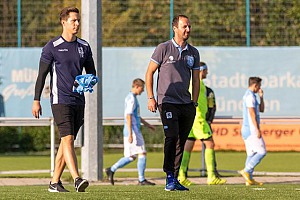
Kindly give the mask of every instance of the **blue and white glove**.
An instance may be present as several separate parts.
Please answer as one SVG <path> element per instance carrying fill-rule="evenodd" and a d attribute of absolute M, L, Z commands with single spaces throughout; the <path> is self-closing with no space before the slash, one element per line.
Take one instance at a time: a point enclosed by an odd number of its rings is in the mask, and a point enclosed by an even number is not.
<path fill-rule="evenodd" d="M 91 93 L 93 92 L 93 88 L 96 84 L 98 81 L 98 77 L 93 75 L 94 74 L 86 74 L 84 75 L 79 75 L 75 77 L 74 85 L 73 88 L 73 92 L 76 92 L 82 95 L 84 94 L 82 93 L 89 91 Z"/>

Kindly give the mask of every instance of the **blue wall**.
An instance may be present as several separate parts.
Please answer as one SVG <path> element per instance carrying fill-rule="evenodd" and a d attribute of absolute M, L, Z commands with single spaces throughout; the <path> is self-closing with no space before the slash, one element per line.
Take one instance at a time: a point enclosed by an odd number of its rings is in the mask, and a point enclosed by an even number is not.
<path fill-rule="evenodd" d="M 209 73 L 206 83 L 213 88 L 217 97 L 217 116 L 241 116 L 241 99 L 247 87 L 248 76 L 259 76 L 263 78 L 263 87 L 265 94 L 266 109 L 263 116 L 299 116 L 298 100 L 300 96 L 300 60 L 297 56 L 300 52 L 300 48 L 296 47 L 236 47 L 232 48 L 222 47 L 198 47 L 201 56 L 201 60 L 207 63 L 209 68 Z M 0 74 L 2 82 L 0 89 L 0 115 L 8 117 L 31 117 L 31 108 L 34 91 L 34 86 L 38 70 L 38 66 L 41 48 L 0 48 Z M 133 79 L 139 77 L 144 79 L 146 70 L 152 53 L 155 47 L 150 47 L 146 48 L 103 48 L 103 117 L 123 117 L 124 98 L 131 89 L 131 83 Z M 148 117 L 159 116 L 159 114 L 150 113 L 147 109 L 147 100 L 145 91 L 139 98 L 141 106 L 141 115 Z M 44 90 L 42 101 L 43 115 L 45 117 L 51 116 L 49 101 L 49 89 Z M 49 86 L 49 81 L 46 81 L 46 87 Z"/>

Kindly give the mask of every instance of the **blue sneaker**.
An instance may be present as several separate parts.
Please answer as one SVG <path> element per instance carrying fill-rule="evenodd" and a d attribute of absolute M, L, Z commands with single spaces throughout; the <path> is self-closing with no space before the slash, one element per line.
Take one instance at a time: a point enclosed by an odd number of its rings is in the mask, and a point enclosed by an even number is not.
<path fill-rule="evenodd" d="M 165 192 L 166 191 L 174 191 L 175 189 L 175 181 L 174 183 L 175 180 L 173 176 L 171 175 L 167 175 L 166 182 Z"/>
<path fill-rule="evenodd" d="M 182 191 L 189 191 L 189 189 L 180 184 L 178 180 L 175 178 L 174 179 L 175 190 Z"/>

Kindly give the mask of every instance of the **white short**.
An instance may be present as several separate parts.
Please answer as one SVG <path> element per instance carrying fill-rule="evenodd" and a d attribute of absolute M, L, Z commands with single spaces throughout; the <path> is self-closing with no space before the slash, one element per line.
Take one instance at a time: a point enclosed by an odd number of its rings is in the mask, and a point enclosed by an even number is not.
<path fill-rule="evenodd" d="M 262 137 L 260 138 L 257 137 L 257 135 L 251 134 L 245 141 L 244 139 L 246 150 L 247 156 L 251 156 L 256 153 L 261 154 L 266 154 L 266 150 L 265 143 Z"/>
<path fill-rule="evenodd" d="M 133 134 L 133 142 L 131 143 L 128 142 L 128 137 L 124 137 L 124 156 L 127 157 L 128 157 L 139 154 L 146 153 L 146 150 L 143 137 L 141 134 L 138 134 L 138 137 L 136 137 L 136 134 Z"/>

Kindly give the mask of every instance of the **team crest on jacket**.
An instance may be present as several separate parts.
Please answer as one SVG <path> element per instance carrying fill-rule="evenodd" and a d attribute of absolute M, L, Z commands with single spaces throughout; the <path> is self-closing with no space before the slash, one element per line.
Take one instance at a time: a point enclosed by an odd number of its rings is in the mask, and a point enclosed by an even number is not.
<path fill-rule="evenodd" d="M 166 112 L 166 118 L 168 119 L 172 119 L 172 112 Z"/>
<path fill-rule="evenodd" d="M 82 47 L 78 47 L 78 51 L 81 58 L 85 57 L 84 56 L 84 52 Z"/>
<path fill-rule="evenodd" d="M 194 63 L 194 57 L 192 56 L 188 56 L 186 57 L 187 61 L 187 64 L 190 68 L 193 67 Z"/>

